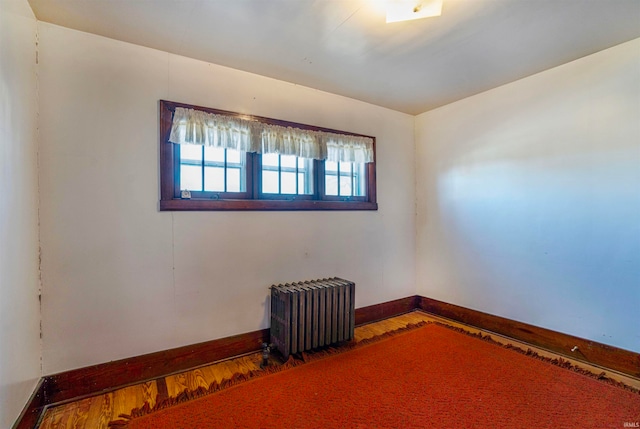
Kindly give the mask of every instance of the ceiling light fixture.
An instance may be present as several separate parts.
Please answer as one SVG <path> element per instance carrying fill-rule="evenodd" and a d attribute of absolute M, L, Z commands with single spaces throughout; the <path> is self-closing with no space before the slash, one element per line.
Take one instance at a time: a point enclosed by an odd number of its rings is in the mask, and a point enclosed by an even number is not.
<path fill-rule="evenodd" d="M 387 23 L 411 20 L 439 16 L 441 15 L 443 0 L 388 0 L 386 12 L 386 21 Z"/>

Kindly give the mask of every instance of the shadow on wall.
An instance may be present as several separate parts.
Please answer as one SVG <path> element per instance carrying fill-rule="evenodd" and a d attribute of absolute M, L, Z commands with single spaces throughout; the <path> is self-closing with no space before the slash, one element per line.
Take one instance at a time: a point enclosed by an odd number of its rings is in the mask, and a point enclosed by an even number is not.
<path fill-rule="evenodd" d="M 514 138 L 511 145 L 495 146 L 488 140 L 453 162 L 454 166 L 438 177 L 439 245 L 447 255 L 449 282 L 467 302 L 490 312 L 635 351 L 639 350 L 640 338 L 624 337 L 615 338 L 611 333 L 624 333 L 639 322 L 637 308 L 640 303 L 640 171 L 640 151 L 632 144 L 606 147 L 602 144 L 595 150 L 576 150 Z"/>
<path fill-rule="evenodd" d="M 271 304 L 270 291 L 269 289 L 268 291 L 268 295 L 266 296 L 263 304 L 264 310 L 263 318 L 260 326 L 264 326 L 268 328 L 270 327 Z"/>

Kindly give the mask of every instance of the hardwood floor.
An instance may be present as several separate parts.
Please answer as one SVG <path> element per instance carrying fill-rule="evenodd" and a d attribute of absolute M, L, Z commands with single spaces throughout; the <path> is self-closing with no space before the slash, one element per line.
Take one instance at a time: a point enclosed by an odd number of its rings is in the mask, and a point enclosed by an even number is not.
<path fill-rule="evenodd" d="M 38 428 L 43 429 L 106 429 L 109 421 L 117 419 L 120 414 L 128 414 L 133 408 L 140 407 L 147 401 L 153 407 L 157 396 L 176 396 L 185 389 L 195 389 L 200 386 L 207 387 L 214 381 L 219 382 L 237 372 L 245 373 L 259 368 L 261 357 L 260 352 L 221 361 L 188 371 L 170 375 L 154 380 L 115 390 L 107 393 L 62 404 L 52 404 L 46 408 Z M 490 335 L 498 341 L 518 345 L 525 349 L 529 348 L 544 356 L 555 358 L 559 355 L 489 332 L 483 331 L 417 310 L 412 312 L 384 320 L 356 327 L 354 340 L 359 341 L 404 327 L 409 323 L 417 323 L 421 321 L 439 321 L 471 331 Z M 640 389 L 640 380 L 582 362 L 569 360 L 596 373 L 604 372 L 610 377 Z"/>

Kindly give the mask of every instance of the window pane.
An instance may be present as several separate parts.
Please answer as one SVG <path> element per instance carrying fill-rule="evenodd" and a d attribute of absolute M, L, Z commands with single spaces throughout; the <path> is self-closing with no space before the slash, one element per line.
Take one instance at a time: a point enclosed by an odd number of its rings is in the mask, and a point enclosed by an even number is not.
<path fill-rule="evenodd" d="M 180 158 L 183 159 L 195 160 L 202 161 L 202 151 L 203 145 L 181 144 L 180 147 Z"/>
<path fill-rule="evenodd" d="M 351 176 L 341 176 L 340 179 L 340 191 L 339 195 L 342 196 L 351 196 Z"/>
<path fill-rule="evenodd" d="M 295 169 L 296 167 L 296 163 L 297 157 L 292 155 L 285 155 L 281 156 L 281 166 Z"/>
<path fill-rule="evenodd" d="M 340 170 L 341 174 L 345 175 L 346 174 L 350 174 L 352 170 L 351 171 L 351 167 L 352 163 L 348 162 L 340 162 L 339 164 L 340 166 Z"/>
<path fill-rule="evenodd" d="M 241 155 L 244 157 L 246 153 L 247 152 L 243 152 L 231 149 L 226 149 L 227 155 L 227 163 L 230 164 L 237 164 L 241 162 Z"/>
<path fill-rule="evenodd" d="M 262 157 L 262 165 L 265 166 L 271 166 L 278 167 L 279 163 L 279 155 L 277 154 L 263 154 Z"/>
<path fill-rule="evenodd" d="M 194 166 L 181 164 L 180 177 L 180 189 L 185 190 L 202 191 L 202 168 L 198 166 Z"/>
<path fill-rule="evenodd" d="M 313 183 L 314 183 L 313 179 L 313 175 L 309 171 L 304 173 L 298 173 L 298 194 L 314 194 Z"/>
<path fill-rule="evenodd" d="M 339 196 L 352 196 L 352 163 L 348 162 L 339 162 L 340 177 L 340 185 Z"/>
<path fill-rule="evenodd" d="M 298 158 L 298 194 L 314 194 L 313 168 L 314 164 L 312 159 Z"/>
<path fill-rule="evenodd" d="M 337 179 L 336 175 L 325 174 L 325 194 L 328 195 L 338 195 Z"/>
<path fill-rule="evenodd" d="M 281 181 L 282 190 L 281 191 L 282 194 L 296 194 L 296 176 L 295 172 L 282 172 Z M 294 167 L 295 165 L 295 159 L 294 161 Z"/>
<path fill-rule="evenodd" d="M 278 172 L 274 171 L 262 170 L 262 193 L 279 193 L 278 184 Z"/>
<path fill-rule="evenodd" d="M 205 160 L 208 161 L 218 162 L 223 163 L 224 161 L 224 154 L 225 150 L 224 148 L 214 147 L 205 147 Z"/>
<path fill-rule="evenodd" d="M 205 167 L 205 191 L 216 192 L 224 192 L 224 168 L 220 167 Z"/>
<path fill-rule="evenodd" d="M 366 182 L 365 163 L 354 163 L 354 184 L 353 182 L 354 190 L 353 195 L 358 196 L 366 196 Z"/>
<path fill-rule="evenodd" d="M 299 193 L 302 194 L 313 194 L 314 192 L 314 181 L 313 170 L 310 170 L 305 174 L 303 183 L 299 185 Z"/>
<path fill-rule="evenodd" d="M 227 168 L 227 192 L 244 192 L 245 190 L 243 184 L 241 181 L 241 168 Z"/>
<path fill-rule="evenodd" d="M 337 171 L 337 163 L 332 161 L 325 161 L 325 170 L 328 171 Z"/>

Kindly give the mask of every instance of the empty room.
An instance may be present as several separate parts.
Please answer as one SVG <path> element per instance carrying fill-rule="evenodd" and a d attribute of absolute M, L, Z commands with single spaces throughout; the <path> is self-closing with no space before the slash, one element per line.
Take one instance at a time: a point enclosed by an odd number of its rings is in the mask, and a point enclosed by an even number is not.
<path fill-rule="evenodd" d="M 0 428 L 385 428 L 640 427 L 640 1 L 627 0 L 0 0 Z"/>

